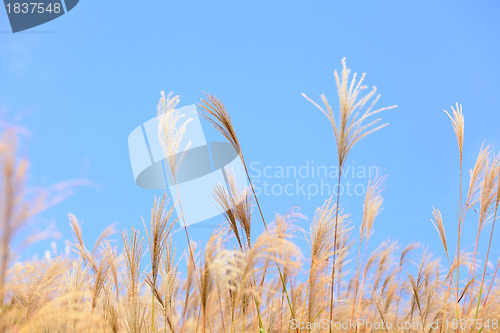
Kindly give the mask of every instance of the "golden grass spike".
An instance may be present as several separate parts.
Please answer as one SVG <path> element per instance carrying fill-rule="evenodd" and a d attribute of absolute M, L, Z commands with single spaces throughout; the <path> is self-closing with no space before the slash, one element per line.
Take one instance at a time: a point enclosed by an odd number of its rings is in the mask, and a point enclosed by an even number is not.
<path fill-rule="evenodd" d="M 479 212 L 479 230 L 481 230 L 488 221 L 491 211 L 495 208 L 495 204 L 497 200 L 498 192 L 498 172 L 500 164 L 500 158 L 495 154 L 491 154 L 485 163 L 482 182 L 480 189 L 479 200 L 480 205 Z"/>
<path fill-rule="evenodd" d="M 157 281 L 161 263 L 161 259 L 165 245 L 165 241 L 177 220 L 169 221 L 174 209 L 174 205 L 167 211 L 165 211 L 166 199 L 166 192 L 161 199 L 156 197 L 155 198 L 153 208 L 151 212 L 151 230 L 149 231 L 145 224 L 144 220 L 142 220 L 146 232 L 151 262 L 151 272 L 148 276 L 148 285 L 150 286 L 152 293 L 152 307 L 151 312 L 152 316 L 151 321 L 152 331 L 155 331 L 155 299 L 158 299 Z"/>
<path fill-rule="evenodd" d="M 158 111 L 159 127 L 158 132 L 159 140 L 165 156 L 168 162 L 175 181 L 175 180 L 179 167 L 184 155 L 191 145 L 191 141 L 188 141 L 182 152 L 179 150 L 188 125 L 192 118 L 187 119 L 180 124 L 180 120 L 186 116 L 180 114 L 176 109 L 176 107 L 180 100 L 178 95 L 172 97 L 173 93 L 171 92 L 167 97 L 162 90 L 158 106 Z"/>
<path fill-rule="evenodd" d="M 449 114 L 447 110 L 443 110 L 448 116 L 452 122 L 453 128 L 456 135 L 459 150 L 460 158 L 460 164 L 462 164 L 463 158 L 463 152 L 464 130 L 464 119 L 462 111 L 462 105 L 457 102 L 455 108 L 451 106 L 452 111 L 452 115 Z"/>
<path fill-rule="evenodd" d="M 370 237 L 373 224 L 374 221 L 380 212 L 382 208 L 383 200 L 381 193 L 383 190 L 385 179 L 385 177 L 377 177 L 369 181 L 366 191 L 364 204 L 363 209 L 363 217 L 360 229 L 360 239 L 363 239 L 365 236 L 367 239 Z"/>
<path fill-rule="evenodd" d="M 140 302 L 139 288 L 140 278 L 140 267 L 144 246 L 144 239 L 139 237 L 139 232 L 132 227 L 130 237 L 126 231 L 122 231 L 122 236 L 124 247 L 124 251 L 126 266 L 126 278 L 124 282 L 127 290 L 127 313 L 126 324 L 129 331 L 134 332 L 140 332 L 144 324 L 144 308 Z"/>
<path fill-rule="evenodd" d="M 311 256 L 311 262 L 309 272 L 309 277 L 307 283 L 307 289 L 306 294 L 308 294 L 307 302 L 308 306 L 307 314 L 309 322 L 317 311 L 317 304 L 320 297 L 318 296 L 324 291 L 321 287 L 319 291 L 317 287 L 318 281 L 318 277 L 322 275 L 323 271 L 327 264 L 327 260 L 333 251 L 333 242 L 335 222 L 335 218 L 337 207 L 333 202 L 333 197 L 330 197 L 321 207 L 317 209 L 313 221 L 310 226 L 310 238 L 308 240 Z"/>
<path fill-rule="evenodd" d="M 446 255 L 449 262 L 449 255 L 446 236 L 445 228 L 442 219 L 441 213 L 438 209 L 434 208 L 433 209 L 433 215 L 434 221 L 431 220 L 431 221 L 435 227 L 439 234 L 440 238 L 440 239 L 445 250 Z"/>
<path fill-rule="evenodd" d="M 222 215 L 224 216 L 237 240 L 241 250 L 243 250 L 245 243 L 242 241 L 239 229 L 239 224 L 236 218 L 232 203 L 231 195 L 225 185 L 219 184 L 214 188 L 214 198 L 220 209 Z"/>
<path fill-rule="evenodd" d="M 237 240 L 240 247 L 243 250 L 251 248 L 251 234 L 252 212 L 252 199 L 250 193 L 250 188 L 239 188 L 235 180 L 234 174 L 231 172 L 226 172 L 229 186 L 219 184 L 215 186 L 213 195 L 216 203 L 219 207 L 220 212 L 226 219 Z"/>
<path fill-rule="evenodd" d="M 197 104 L 205 111 L 201 113 L 202 117 L 209 121 L 215 129 L 217 129 L 233 146 L 237 152 L 241 154 L 241 148 L 236 133 L 232 124 L 230 116 L 221 100 L 215 96 L 211 94 L 206 94 L 207 100 L 202 99 L 201 103 Z"/>
<path fill-rule="evenodd" d="M 470 177 L 468 193 L 466 203 L 466 209 L 468 209 L 475 205 L 479 200 L 480 198 L 481 180 L 484 174 L 484 171 L 491 154 L 491 147 L 487 145 L 486 146 L 482 145 L 474 166 L 470 171 Z"/>

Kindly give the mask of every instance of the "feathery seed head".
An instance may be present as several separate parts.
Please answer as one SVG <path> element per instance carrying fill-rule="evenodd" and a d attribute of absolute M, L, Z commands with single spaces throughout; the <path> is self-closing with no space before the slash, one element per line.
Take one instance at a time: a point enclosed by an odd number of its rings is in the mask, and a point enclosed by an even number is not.
<path fill-rule="evenodd" d="M 500 157 L 494 154 L 492 154 L 486 161 L 483 173 L 483 177 L 480 192 L 479 227 L 480 231 L 487 222 L 489 217 L 488 216 L 492 209 L 497 198 L 498 186 L 498 170 L 500 166 Z"/>
<path fill-rule="evenodd" d="M 202 117 L 209 121 L 215 129 L 217 129 L 233 146 L 236 151 L 241 155 L 241 149 L 240 144 L 233 126 L 228 112 L 220 99 L 213 95 L 209 94 L 205 94 L 207 98 L 207 100 L 202 99 L 200 104 L 197 104 L 206 112 L 202 112 Z"/>
<path fill-rule="evenodd" d="M 187 143 L 182 152 L 179 151 L 187 126 L 192 119 L 192 117 L 182 122 L 180 120 L 186 116 L 179 113 L 179 111 L 175 109 L 180 100 L 178 95 L 172 97 L 172 92 L 167 97 L 162 90 L 158 106 L 158 111 L 159 127 L 158 131 L 159 139 L 163 152 L 166 157 L 175 180 L 176 175 L 180 164 L 185 153 L 191 145 L 190 141 Z"/>
<path fill-rule="evenodd" d="M 452 116 L 445 109 L 444 111 L 448 116 L 452 122 L 453 128 L 456 135 L 459 149 L 460 158 L 460 162 L 462 165 L 463 157 L 463 151 L 464 129 L 464 119 L 462 111 L 462 105 L 457 102 L 455 108 L 451 105 L 452 112 Z"/>
<path fill-rule="evenodd" d="M 442 243 L 446 253 L 448 259 L 449 261 L 449 256 L 447 243 L 445 229 L 442 219 L 441 213 L 438 209 L 434 208 L 433 209 L 433 215 L 434 221 L 431 220 L 433 224 L 438 232 Z"/>
<path fill-rule="evenodd" d="M 380 213 L 383 202 L 383 198 L 381 195 L 383 188 L 385 177 L 378 177 L 369 181 L 368 186 L 366 192 L 363 211 L 363 218 L 362 223 L 360 229 L 360 238 L 366 237 L 368 240 L 371 235 L 371 232 L 374 220 L 378 215 Z"/>
<path fill-rule="evenodd" d="M 238 188 L 233 172 L 226 172 L 229 187 L 221 184 L 217 185 L 214 190 L 214 198 L 222 213 L 226 218 L 242 250 L 245 247 L 250 248 L 251 223 L 252 213 L 252 199 L 249 188 Z M 242 237 L 240 230 L 244 233 L 245 239 L 242 239 Z"/>
<path fill-rule="evenodd" d="M 326 111 L 318 104 L 308 97 L 303 92 L 302 95 L 325 114 L 329 120 L 333 129 L 336 141 L 339 164 L 342 167 L 352 147 L 360 140 L 364 137 L 386 126 L 388 124 L 377 125 L 381 119 L 377 119 L 365 124 L 365 120 L 369 117 L 382 111 L 395 108 L 396 105 L 372 110 L 381 95 L 375 95 L 377 87 L 373 87 L 371 91 L 362 97 L 360 95 L 367 87 L 362 84 L 365 74 L 356 82 L 357 73 L 353 75 L 351 81 L 349 82 L 350 69 L 346 67 L 345 57 L 342 61 L 343 69 L 340 77 L 335 69 L 335 76 L 340 106 L 340 112 L 339 119 L 336 121 L 332 108 L 323 93 L 321 98 L 326 107 Z M 370 99 L 372 101 L 366 109 Z"/>
<path fill-rule="evenodd" d="M 466 204 L 466 208 L 472 207 L 477 203 L 480 198 L 481 180 L 483 176 L 489 159 L 491 154 L 491 147 L 482 145 L 475 163 L 474 168 L 470 170 L 470 179 L 467 199 Z"/>

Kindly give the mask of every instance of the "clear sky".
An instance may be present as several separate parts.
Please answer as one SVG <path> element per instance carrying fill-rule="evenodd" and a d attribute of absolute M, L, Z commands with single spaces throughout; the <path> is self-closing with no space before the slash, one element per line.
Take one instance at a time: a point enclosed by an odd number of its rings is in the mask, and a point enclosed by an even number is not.
<path fill-rule="evenodd" d="M 198 103 L 204 92 L 213 93 L 223 100 L 231 115 L 256 183 L 283 184 L 294 183 L 296 179 L 258 176 L 264 168 L 337 165 L 333 133 L 326 117 L 301 96 L 301 91 L 316 100 L 324 92 L 334 106 L 338 105 L 333 71 L 340 68 L 343 56 L 354 72 L 367 73 L 366 85 L 376 85 L 381 95 L 379 106 L 399 105 L 397 109 L 385 112 L 380 116 L 390 125 L 357 145 L 351 153 L 347 165 L 357 167 L 378 166 L 387 177 L 384 210 L 375 222 L 373 246 L 388 238 L 406 244 L 419 240 L 439 256 L 444 256 L 438 235 L 430 221 L 433 206 L 441 209 L 449 239 L 455 239 L 458 210 L 458 149 L 450 121 L 443 111 L 458 102 L 463 104 L 465 123 L 464 174 L 471 168 L 483 141 L 499 147 L 500 139 L 498 92 L 500 88 L 500 4 L 496 1 L 315 1 L 129 1 L 82 1 L 69 13 L 53 21 L 25 32 L 11 34 L 5 10 L 0 9 L 0 107 L 3 119 L 12 122 L 21 115 L 26 115 L 19 124 L 28 128 L 31 135 L 24 137 L 22 152 L 32 160 L 30 184 L 47 186 L 62 180 L 85 178 L 92 182 L 92 186 L 79 187 L 69 199 L 47 211 L 34 222 L 43 225 L 54 224 L 61 234 L 58 244 L 62 248 L 64 239 L 71 239 L 67 216 L 70 211 L 84 222 L 84 239 L 91 244 L 106 225 L 116 223 L 118 228 L 142 227 L 141 216 L 148 220 L 154 196 L 163 192 L 140 189 L 134 183 L 128 155 L 127 137 L 133 129 L 154 116 L 161 90 L 173 91 L 181 96 L 180 106 Z M 315 210 L 329 197 L 328 192 L 308 196 L 298 195 L 261 195 L 261 204 L 268 219 L 297 205 L 308 219 L 299 223 L 307 230 Z M 344 195 L 341 200 L 355 225 L 359 227 L 363 197 Z M 477 220 L 473 212 L 466 222 L 466 244 L 472 244 Z M 189 228 L 193 240 L 202 241 L 207 238 L 207 228 Z M 342 181 L 366 185 L 368 178 L 350 175 Z M 335 183 L 335 179 L 302 179 L 307 184 Z M 187 247 L 184 236 L 177 233 L 178 253 Z M 204 123 L 209 139 L 218 140 L 217 134 Z M 263 229 L 257 217 L 253 226 L 256 233 Z M 495 244 L 493 258 L 498 258 L 500 246 Z M 35 248 L 49 248 L 48 241 Z"/>

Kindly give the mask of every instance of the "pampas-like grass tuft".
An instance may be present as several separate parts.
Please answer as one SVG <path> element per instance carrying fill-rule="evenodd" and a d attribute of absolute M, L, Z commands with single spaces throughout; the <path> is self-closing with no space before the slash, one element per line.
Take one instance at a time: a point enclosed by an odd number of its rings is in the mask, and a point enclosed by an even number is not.
<path fill-rule="evenodd" d="M 81 222 L 73 214 L 69 214 L 70 226 L 74 236 L 73 253 L 68 256 L 47 255 L 43 260 L 14 261 L 13 239 L 28 221 L 46 206 L 46 197 L 41 194 L 31 197 L 26 196 L 27 160 L 17 157 L 17 141 L 13 132 L 7 131 L 0 137 L 1 185 L 0 192 L 0 332 L 202 332 L 225 333 L 248 332 L 267 333 L 336 331 L 341 332 L 498 332 L 500 288 L 497 277 L 500 261 L 492 248 L 497 236 L 494 232 L 500 198 L 500 155 L 494 153 L 492 146 L 482 146 L 470 172 L 465 201 L 459 193 L 458 224 L 450 223 L 447 212 L 434 208 L 428 213 L 444 249 L 445 261 L 435 256 L 436 250 L 415 242 L 403 247 L 394 241 L 385 241 L 371 252 L 370 238 L 377 223 L 395 223 L 381 218 L 385 177 L 373 178 L 368 182 L 359 222 L 339 205 L 339 193 L 334 194 L 319 206 L 309 228 L 303 228 L 302 217 L 295 208 L 285 215 L 276 214 L 273 222 L 264 216 L 250 178 L 248 188 L 239 188 L 229 173 L 229 186 L 221 185 L 214 189 L 214 200 L 222 212 L 221 227 L 214 231 L 204 248 L 189 239 L 186 228 L 188 250 L 178 256 L 172 239 L 175 205 L 182 207 L 182 201 L 168 205 L 167 195 L 154 199 L 150 223 L 145 228 L 145 239 L 135 227 L 121 233 L 121 251 L 113 244 L 114 227 L 105 228 L 92 248 L 84 242 Z M 387 108 L 375 109 L 375 88 L 362 97 L 364 77 L 351 76 L 344 61 L 341 75 L 335 72 L 340 108 L 338 117 L 324 96 L 325 109 L 313 102 L 328 118 L 335 134 L 339 167 L 343 166 L 353 145 L 369 134 L 383 127 L 377 119 L 370 122 L 367 118 Z M 180 145 L 189 122 L 183 122 L 175 112 L 179 97 L 162 94 L 159 104 L 160 139 L 174 177 L 182 160 Z M 205 117 L 237 149 L 246 168 L 242 150 L 228 112 L 222 102 L 213 95 L 208 95 L 201 108 Z M 464 150 L 464 115 L 458 102 L 449 115 L 459 148 L 460 190 L 462 186 L 462 165 L 469 153 Z M 475 220 L 478 232 L 471 236 L 462 234 L 464 223 Z M 255 206 L 266 230 L 255 236 Z M 340 329 L 319 325 L 331 321 L 335 323 L 356 323 Z M 489 239 L 486 256 L 479 252 L 485 231 Z M 453 225 L 458 226 L 456 244 L 450 237 Z M 377 330 L 367 324 L 376 322 L 385 324 Z M 410 324 L 412 328 L 398 329 L 398 322 Z M 304 253 L 300 246 L 304 241 L 309 245 Z"/>

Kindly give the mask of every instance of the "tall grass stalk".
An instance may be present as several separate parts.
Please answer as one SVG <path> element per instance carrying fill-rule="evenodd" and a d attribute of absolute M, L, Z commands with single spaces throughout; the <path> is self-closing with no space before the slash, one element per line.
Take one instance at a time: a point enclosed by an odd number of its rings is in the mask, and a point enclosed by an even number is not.
<path fill-rule="evenodd" d="M 260 214 L 266 233 L 270 233 L 269 232 L 260 204 L 247 168 L 242 150 L 237 136 L 231 121 L 229 114 L 221 101 L 213 95 L 206 95 L 207 100 L 203 100 L 199 105 L 205 112 L 201 115 L 208 121 L 231 143 L 233 147 L 238 153 L 241 159 L 248 180 Z M 277 262 L 277 268 L 279 272 L 282 287 L 285 292 L 292 320 L 295 319 L 295 313 L 289 297 L 286 285 L 281 268 Z M 259 307 L 256 303 L 257 312 L 260 313 Z M 259 314 L 259 324 L 261 327 L 261 320 Z"/>
<path fill-rule="evenodd" d="M 180 100 L 178 95 L 172 97 L 173 93 L 170 93 L 167 97 L 162 90 L 158 106 L 158 113 L 159 123 L 158 134 L 160 143 L 172 174 L 178 199 L 179 193 L 177 182 L 177 173 L 184 155 L 192 144 L 190 140 L 184 147 L 182 153 L 180 149 L 187 126 L 192 119 L 190 118 L 181 123 L 181 119 L 185 116 L 176 111 L 176 107 Z M 181 216 L 188 246 L 190 258 L 195 272 L 197 271 L 190 239 L 182 207 L 182 201 L 178 200 L 179 207 L 181 211 Z M 198 287 L 201 291 L 201 285 L 197 274 L 195 273 Z"/>
<path fill-rule="evenodd" d="M 177 219 L 170 221 L 170 220 L 174 207 L 167 211 L 165 211 L 166 192 L 161 199 L 155 198 L 154 204 L 151 213 L 151 224 L 149 232 L 144 221 L 142 221 L 146 232 L 151 262 L 151 273 L 148 275 L 147 280 L 152 292 L 151 319 L 151 331 L 155 332 L 155 291 L 160 270 L 161 260 L 165 247 L 167 238 Z"/>
<path fill-rule="evenodd" d="M 485 163 L 481 185 L 479 205 L 480 205 L 479 210 L 478 224 L 475 245 L 474 243 L 473 257 L 469 269 L 469 276 L 468 281 L 472 281 L 470 286 L 464 296 L 463 302 L 462 313 L 463 315 L 466 304 L 467 296 L 471 295 L 469 307 L 472 307 L 472 290 L 475 284 L 475 278 L 476 265 L 480 235 L 484 227 L 488 222 L 491 217 L 490 214 L 493 205 L 496 198 L 497 180 L 497 172 L 500 160 L 496 155 L 492 154 Z"/>
<path fill-rule="evenodd" d="M 455 254 L 455 256 L 457 263 L 460 262 L 460 244 L 462 229 L 462 181 L 463 159 L 463 151 L 464 129 L 464 119 L 462 111 L 462 105 L 459 105 L 457 101 L 456 108 L 451 107 L 452 109 L 452 116 L 445 110 L 444 111 L 448 116 L 452 122 L 453 127 L 457 140 L 459 152 L 459 212 L 458 231 L 458 235 L 457 248 Z M 458 302 L 459 294 L 459 273 L 460 265 L 457 265 L 456 276 L 457 274 L 456 291 L 457 306 L 456 311 L 457 315 L 457 319 L 459 319 L 458 310 L 459 312 L 459 306 Z"/>
<path fill-rule="evenodd" d="M 495 205 L 494 211 L 491 230 L 489 238 L 488 247 L 486 257 L 484 262 L 484 266 L 479 292 L 476 309 L 475 318 L 476 319 L 478 318 L 480 302 L 481 302 L 482 293 L 486 275 L 486 271 L 489 259 L 495 225 L 496 220 L 497 218 L 498 208 L 500 201 L 500 164 L 498 164 L 495 171 L 496 173 L 496 185 L 495 202 L 494 207 Z M 486 304 L 486 299 L 483 305 L 483 310 Z"/>
<path fill-rule="evenodd" d="M 127 291 L 127 296 L 128 300 L 127 305 L 127 318 L 126 325 L 129 332 L 137 333 L 142 331 L 145 326 L 145 309 L 141 304 L 140 300 L 139 287 L 141 273 L 140 272 L 140 265 L 143 254 L 144 246 L 144 239 L 139 237 L 139 232 L 132 227 L 130 237 L 126 231 L 122 231 L 122 238 L 124 246 L 124 250 L 126 266 L 126 278 L 125 283 Z"/>
<path fill-rule="evenodd" d="M 354 320 L 354 312 L 356 305 L 360 285 L 359 284 L 360 256 L 363 239 L 368 239 L 372 231 L 373 222 L 378 215 L 380 213 L 383 201 L 381 194 L 384 182 L 384 177 L 378 177 L 370 180 L 366 191 L 363 209 L 363 217 L 361 225 L 359 229 L 360 234 L 359 237 L 358 251 L 356 263 L 352 301 L 351 322 Z"/>
<path fill-rule="evenodd" d="M 330 310 L 330 322 L 332 321 L 333 315 L 335 275 L 337 254 L 337 240 L 338 232 L 337 228 L 338 216 L 338 209 L 340 202 L 340 195 L 341 177 L 344 165 L 348 155 L 353 146 L 360 140 L 366 136 L 388 125 L 386 124 L 378 125 L 380 118 L 371 121 L 366 124 L 365 120 L 371 116 L 385 110 L 395 108 L 395 106 L 373 109 L 381 95 L 375 95 L 376 91 L 375 87 L 365 95 L 361 97 L 360 95 L 367 87 L 363 85 L 365 74 L 356 82 L 357 73 L 354 73 L 351 79 L 349 77 L 351 70 L 347 68 L 345 58 L 342 61 L 343 68 L 340 78 L 336 69 L 334 74 L 336 80 L 340 109 L 338 122 L 335 118 L 332 108 L 323 93 L 321 98 L 326 107 L 326 111 L 318 104 L 304 94 L 301 94 L 326 115 L 330 122 L 334 133 L 337 149 L 338 165 L 337 194 L 335 226 L 332 267 L 331 271 Z M 340 291 L 340 283 L 338 287 Z"/>
<path fill-rule="evenodd" d="M 46 208 L 47 204 L 47 198 L 45 193 L 41 192 L 35 192 L 35 195 L 30 197 L 26 185 L 27 174 L 29 163 L 26 158 L 18 158 L 18 133 L 12 128 L 8 128 L 0 135 L 0 164 L 1 168 L 0 173 L 0 231 L 0 307 L 3 307 L 5 296 L 5 286 L 8 269 L 12 259 L 13 243 L 15 237 L 27 224 L 31 218 Z"/>

